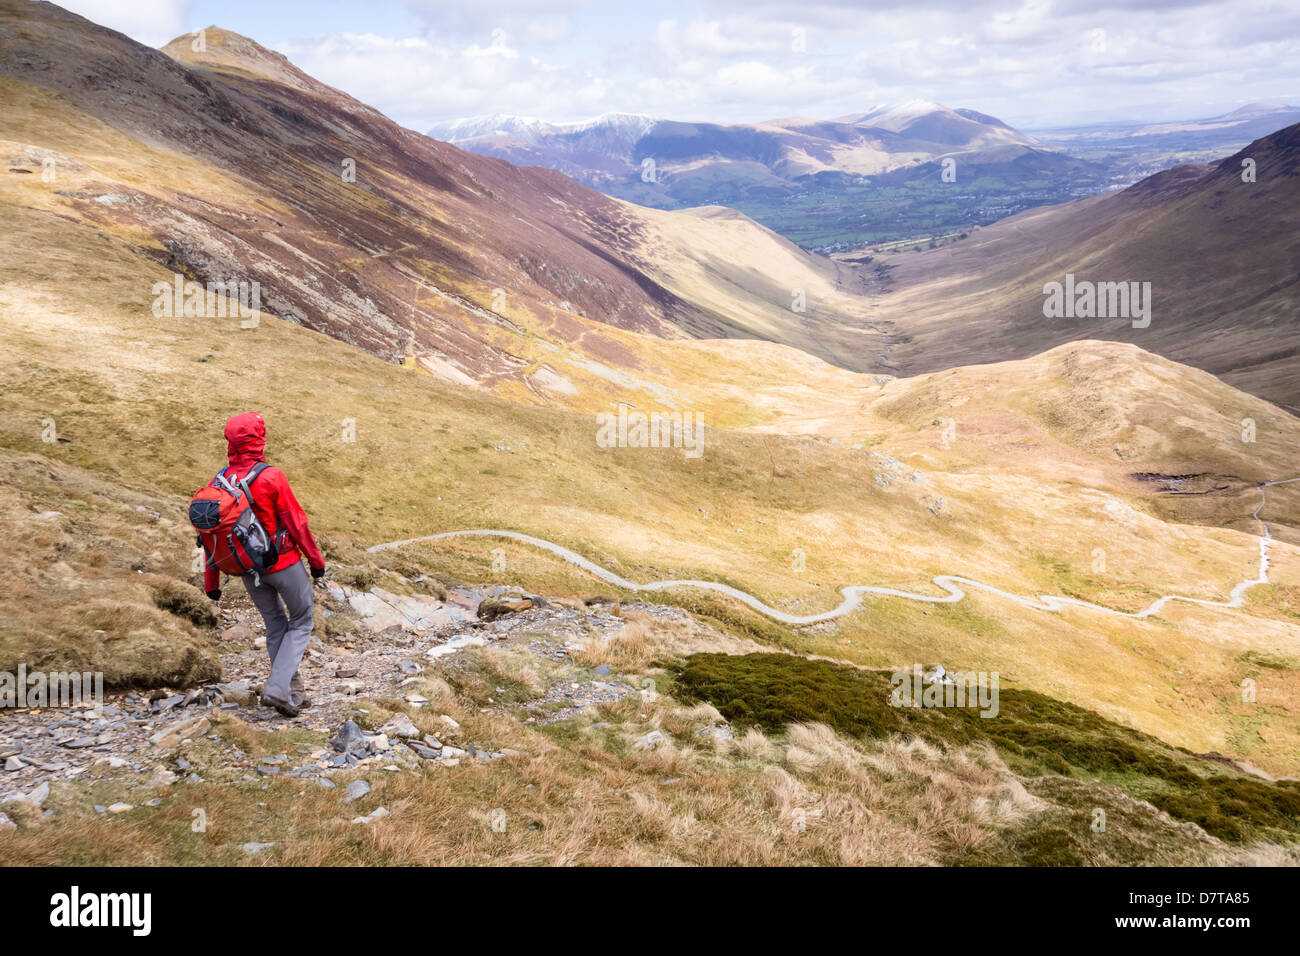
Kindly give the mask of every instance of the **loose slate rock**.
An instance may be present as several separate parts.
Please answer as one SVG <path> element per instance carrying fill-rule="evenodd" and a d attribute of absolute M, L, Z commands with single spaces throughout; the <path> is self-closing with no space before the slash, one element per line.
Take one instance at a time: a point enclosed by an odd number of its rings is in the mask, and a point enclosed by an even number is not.
<path fill-rule="evenodd" d="M 334 750 L 344 754 L 365 754 L 369 752 L 370 746 L 368 739 L 360 728 L 354 721 L 348 720 L 342 726 L 330 743 Z"/>
<path fill-rule="evenodd" d="M 354 780 L 349 783 L 345 789 L 343 801 L 345 804 L 353 802 L 369 794 L 371 790 L 369 783 L 365 780 Z"/>
<path fill-rule="evenodd" d="M 390 737 L 397 737 L 406 738 L 419 737 L 421 733 L 407 715 L 399 713 L 381 727 L 380 731 Z"/>
<path fill-rule="evenodd" d="M 413 740 L 407 740 L 406 745 L 410 748 L 422 759 L 435 760 L 441 757 L 440 751 Z"/>

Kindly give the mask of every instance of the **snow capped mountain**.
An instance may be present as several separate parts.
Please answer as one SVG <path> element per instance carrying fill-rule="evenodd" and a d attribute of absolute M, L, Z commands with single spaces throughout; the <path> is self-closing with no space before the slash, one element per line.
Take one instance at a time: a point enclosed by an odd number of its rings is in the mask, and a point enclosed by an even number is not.
<path fill-rule="evenodd" d="M 617 140 L 635 140 L 649 131 L 658 120 L 641 114 L 612 112 L 588 120 L 562 123 L 552 122 L 538 118 L 506 114 L 494 114 L 448 121 L 434 125 L 428 132 L 431 137 L 455 144 L 471 141 L 484 137 L 506 136 L 523 144 L 534 146 L 551 137 L 572 137 L 595 133 Z"/>
<path fill-rule="evenodd" d="M 535 142 L 540 135 L 550 132 L 552 124 L 538 118 L 517 116 L 505 114 L 491 114 L 448 121 L 437 124 L 427 132 L 429 136 L 451 143 L 457 143 L 475 139 L 483 136 L 506 135 L 528 142 Z"/>
<path fill-rule="evenodd" d="M 998 143 L 1037 146 L 1035 139 L 1013 129 L 998 118 L 970 109 L 953 109 L 928 100 L 914 99 L 905 101 L 878 105 L 861 114 L 853 114 L 838 118 L 836 122 L 951 146 L 966 146 L 993 145 Z"/>
<path fill-rule="evenodd" d="M 891 103 L 877 104 L 864 113 L 841 117 L 836 121 L 860 125 L 868 125 L 896 131 L 900 127 L 922 116 L 937 112 L 954 112 L 931 100 L 913 99 Z"/>

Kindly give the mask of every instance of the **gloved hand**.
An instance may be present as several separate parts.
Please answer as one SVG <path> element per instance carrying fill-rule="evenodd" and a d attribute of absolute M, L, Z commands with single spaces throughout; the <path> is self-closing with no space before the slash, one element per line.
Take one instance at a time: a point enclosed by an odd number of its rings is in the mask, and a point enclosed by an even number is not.
<path fill-rule="evenodd" d="M 311 575 L 314 579 L 318 579 L 324 576 L 326 572 L 326 568 L 323 566 L 320 568 L 311 568 Z"/>
<path fill-rule="evenodd" d="M 213 601 L 219 601 L 222 593 L 221 589 L 217 587 L 217 589 L 206 591 L 206 595 Z"/>

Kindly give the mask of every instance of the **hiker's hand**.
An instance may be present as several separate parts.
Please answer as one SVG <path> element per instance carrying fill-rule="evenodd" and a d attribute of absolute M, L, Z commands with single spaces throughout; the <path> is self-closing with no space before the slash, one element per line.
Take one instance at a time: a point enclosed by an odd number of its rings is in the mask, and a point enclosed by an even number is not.
<path fill-rule="evenodd" d="M 221 589 L 219 588 L 213 590 L 209 590 L 204 593 L 213 601 L 219 601 L 222 593 Z"/>
<path fill-rule="evenodd" d="M 323 566 L 319 568 L 311 568 L 311 574 L 312 578 L 317 579 L 322 578 L 326 572 L 326 567 Z"/>

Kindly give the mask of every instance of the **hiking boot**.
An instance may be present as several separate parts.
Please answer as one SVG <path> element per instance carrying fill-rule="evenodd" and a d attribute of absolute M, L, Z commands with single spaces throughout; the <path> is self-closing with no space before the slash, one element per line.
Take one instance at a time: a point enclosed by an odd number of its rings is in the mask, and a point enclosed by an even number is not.
<path fill-rule="evenodd" d="M 291 700 L 299 709 L 305 709 L 312 706 L 312 702 L 305 692 L 305 684 L 300 673 L 296 671 L 291 680 L 290 684 Z"/>
<path fill-rule="evenodd" d="M 270 707 L 282 715 L 291 718 L 296 718 L 299 714 L 301 708 L 289 701 L 285 701 L 270 697 L 263 694 L 260 698 L 262 705 Z"/>

